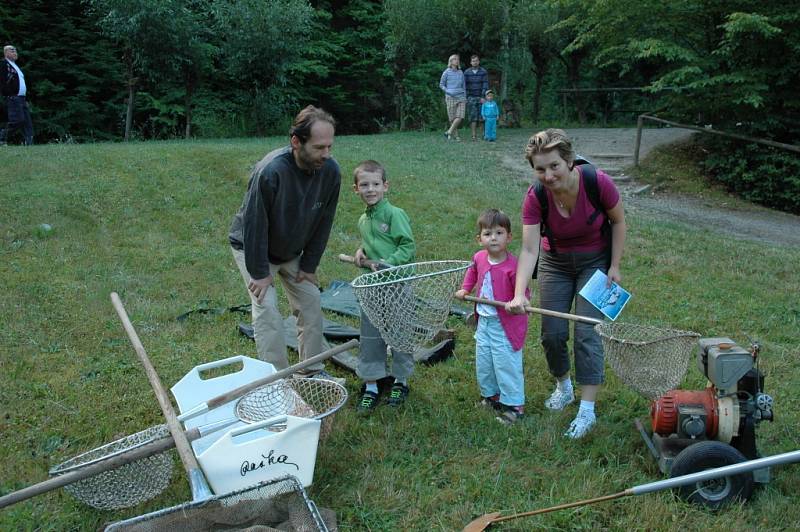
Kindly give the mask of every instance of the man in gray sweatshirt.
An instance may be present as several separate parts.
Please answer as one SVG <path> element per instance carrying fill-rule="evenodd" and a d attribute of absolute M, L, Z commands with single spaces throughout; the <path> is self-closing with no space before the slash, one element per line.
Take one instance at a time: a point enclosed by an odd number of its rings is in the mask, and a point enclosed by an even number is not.
<path fill-rule="evenodd" d="M 279 370 L 288 367 L 282 317 L 278 309 L 274 280 L 279 276 L 293 312 L 297 317 L 299 359 L 304 360 L 322 352 L 322 313 L 316 271 L 328 240 L 338 200 L 341 180 L 339 165 L 331 156 L 335 123 L 333 116 L 318 108 L 309 105 L 296 116 L 290 134 L 290 145 L 270 152 L 256 166 L 249 181 L 247 193 L 230 229 L 229 238 L 235 260 L 247 287 L 252 305 L 252 320 L 259 359 L 269 362 Z M 311 375 L 323 372 L 323 365 L 319 364 L 306 370 Z"/>

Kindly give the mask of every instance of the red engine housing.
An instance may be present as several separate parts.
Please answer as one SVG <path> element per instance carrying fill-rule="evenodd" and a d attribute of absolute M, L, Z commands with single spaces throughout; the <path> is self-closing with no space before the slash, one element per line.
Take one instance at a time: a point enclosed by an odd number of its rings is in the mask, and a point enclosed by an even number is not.
<path fill-rule="evenodd" d="M 663 436 L 668 436 L 678 432 L 678 421 L 679 407 L 683 405 L 688 406 L 699 406 L 703 408 L 706 414 L 706 436 L 710 439 L 714 439 L 718 432 L 719 417 L 718 404 L 713 386 L 701 391 L 672 390 L 653 402 L 651 406 L 651 419 L 653 432 Z"/>

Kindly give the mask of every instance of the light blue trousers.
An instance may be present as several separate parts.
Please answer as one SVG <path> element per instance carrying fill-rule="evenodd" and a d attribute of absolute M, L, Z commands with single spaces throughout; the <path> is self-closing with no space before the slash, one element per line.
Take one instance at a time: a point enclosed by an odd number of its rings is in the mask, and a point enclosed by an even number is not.
<path fill-rule="evenodd" d="M 486 118 L 484 125 L 484 139 L 492 141 L 496 140 L 497 134 L 496 135 L 497 127 L 497 118 Z"/>
<path fill-rule="evenodd" d="M 501 403 L 508 406 L 523 406 L 525 401 L 524 392 L 524 379 L 522 357 L 522 350 L 514 351 L 498 318 L 480 316 L 478 320 L 478 327 L 474 337 L 476 341 L 476 373 L 480 392 L 482 397 L 491 397 L 499 394 Z"/>

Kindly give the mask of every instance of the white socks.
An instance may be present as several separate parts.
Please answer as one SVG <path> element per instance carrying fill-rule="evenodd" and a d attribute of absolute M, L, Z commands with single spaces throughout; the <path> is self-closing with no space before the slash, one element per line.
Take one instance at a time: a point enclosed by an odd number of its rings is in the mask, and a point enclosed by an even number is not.
<path fill-rule="evenodd" d="M 573 393 L 573 387 L 572 382 L 570 377 L 566 377 L 565 379 L 557 382 L 557 389 L 564 393 Z"/>
<path fill-rule="evenodd" d="M 377 395 L 379 393 L 378 388 L 377 382 L 373 382 L 375 383 L 366 383 L 365 388 L 366 386 L 366 391 L 372 392 L 373 393 Z"/>

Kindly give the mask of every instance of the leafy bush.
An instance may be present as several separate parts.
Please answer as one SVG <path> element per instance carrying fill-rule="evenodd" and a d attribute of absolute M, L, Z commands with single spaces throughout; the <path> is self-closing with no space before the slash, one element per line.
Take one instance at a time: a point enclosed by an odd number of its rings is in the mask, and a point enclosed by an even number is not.
<path fill-rule="evenodd" d="M 717 181 L 742 198 L 773 208 L 800 215 L 800 157 L 784 150 L 753 144 L 742 145 L 741 142 L 717 139 L 708 139 L 704 141 L 710 154 L 704 162 L 707 171 Z"/>
<path fill-rule="evenodd" d="M 401 83 L 403 89 L 400 97 L 404 98 L 402 106 L 405 120 L 405 127 L 409 129 L 429 129 L 443 127 L 447 122 L 447 117 L 443 94 L 438 85 L 443 71 L 446 66 L 440 61 L 427 61 L 412 66 Z"/>
<path fill-rule="evenodd" d="M 194 99 L 193 120 L 193 136 L 200 138 L 232 138 L 252 136 L 283 135 L 289 130 L 293 114 L 299 109 L 292 95 L 275 87 L 268 87 L 263 90 L 256 90 L 251 94 L 239 95 L 229 98 L 224 98 L 210 91 L 203 91 Z"/>
<path fill-rule="evenodd" d="M 239 105 L 234 103 L 232 99 L 223 98 L 218 94 L 208 90 L 204 90 L 197 95 L 194 100 L 193 119 L 193 135 L 198 138 L 231 138 L 244 137 L 248 135 L 245 127 L 243 114 L 239 112 Z"/>
<path fill-rule="evenodd" d="M 166 139 L 180 137 L 183 132 L 185 109 L 182 103 L 182 92 L 178 89 L 168 89 L 164 94 L 155 94 L 148 92 L 138 92 L 137 97 L 135 120 L 140 138 L 151 139 Z"/>
<path fill-rule="evenodd" d="M 290 93 L 277 86 L 272 85 L 265 88 L 258 88 L 253 91 L 246 100 L 245 112 L 248 123 L 248 134 L 261 136 L 272 135 L 283 135 L 287 133 L 292 121 L 290 115 L 295 114 L 290 111 L 295 106 Z"/>

